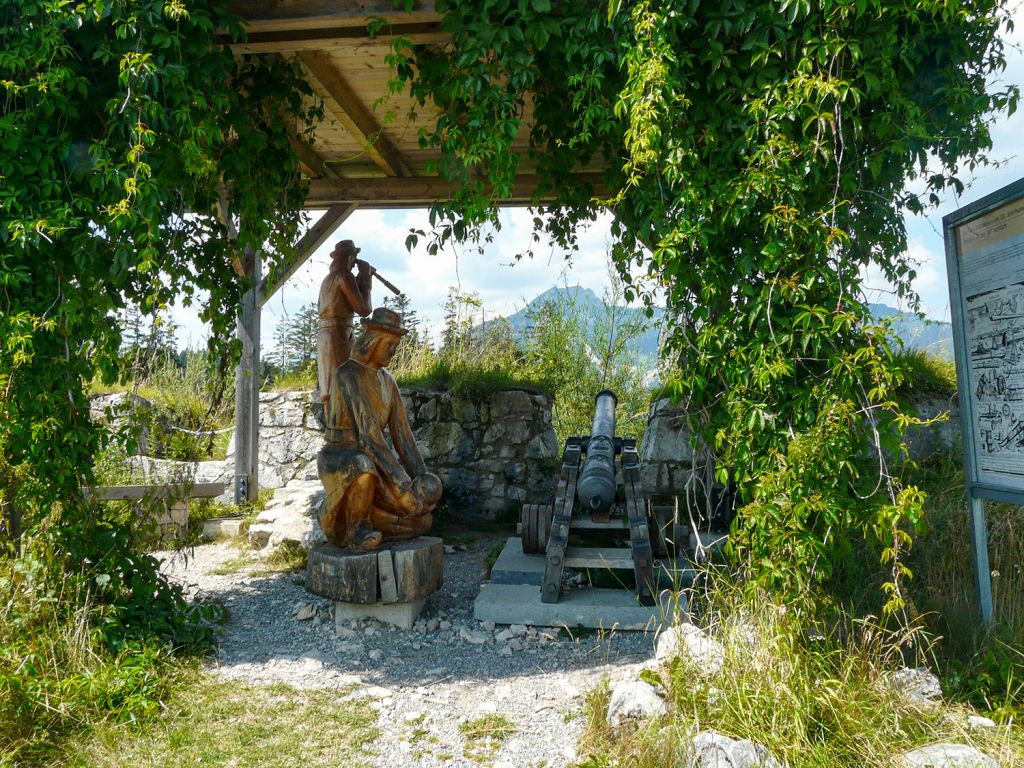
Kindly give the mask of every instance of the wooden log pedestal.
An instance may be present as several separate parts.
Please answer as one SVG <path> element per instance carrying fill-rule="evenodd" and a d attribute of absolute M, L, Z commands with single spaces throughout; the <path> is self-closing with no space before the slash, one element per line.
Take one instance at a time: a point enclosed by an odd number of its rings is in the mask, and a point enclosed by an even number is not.
<path fill-rule="evenodd" d="M 443 544 L 441 538 L 424 536 L 412 540 L 384 543 L 377 552 L 357 553 L 327 543 L 312 549 L 309 554 L 305 586 L 308 591 L 335 600 L 335 622 L 341 624 L 352 619 L 373 618 L 407 629 L 411 628 L 428 597 L 440 588 L 443 578 Z"/>

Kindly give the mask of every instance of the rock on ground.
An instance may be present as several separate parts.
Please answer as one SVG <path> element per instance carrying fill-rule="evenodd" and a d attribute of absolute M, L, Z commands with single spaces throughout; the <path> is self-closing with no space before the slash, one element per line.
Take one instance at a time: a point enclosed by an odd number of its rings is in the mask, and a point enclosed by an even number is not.
<path fill-rule="evenodd" d="M 319 509 L 325 498 L 324 490 L 319 480 L 298 480 L 276 490 L 274 495 L 249 530 L 249 541 L 254 548 L 272 550 L 286 543 L 292 543 L 307 550 L 326 540 L 319 524 Z"/>
<path fill-rule="evenodd" d="M 697 735 L 691 742 L 691 755 L 686 768 L 782 768 L 777 760 L 762 746 L 747 740 L 736 740 L 715 731 L 706 731 Z"/>
<path fill-rule="evenodd" d="M 960 744 L 942 743 L 923 747 L 904 753 L 901 764 L 905 768 L 999 768 L 997 761 L 974 747 Z"/>
<path fill-rule="evenodd" d="M 924 704 L 937 704 L 942 702 L 941 684 L 937 676 L 925 667 L 916 668 L 902 668 L 889 675 L 889 680 L 894 689 L 905 698 L 911 701 Z"/>
<path fill-rule="evenodd" d="M 607 713 L 607 723 L 613 728 L 619 728 L 627 721 L 663 716 L 668 712 L 668 707 L 651 684 L 641 681 L 627 681 L 620 681 L 613 687 Z"/>
<path fill-rule="evenodd" d="M 655 655 L 658 661 L 666 663 L 677 656 L 682 656 L 693 666 L 707 675 L 716 675 L 721 671 L 724 661 L 724 648 L 722 644 L 695 625 L 688 623 L 681 623 L 665 630 L 658 636 Z"/>

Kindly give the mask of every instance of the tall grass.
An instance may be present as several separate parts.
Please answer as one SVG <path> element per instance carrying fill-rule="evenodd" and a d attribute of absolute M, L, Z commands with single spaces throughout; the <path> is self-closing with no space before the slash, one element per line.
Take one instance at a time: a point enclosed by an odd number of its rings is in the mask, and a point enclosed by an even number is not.
<path fill-rule="evenodd" d="M 101 589 L 71 575 L 57 581 L 52 571 L 30 553 L 17 560 L 0 558 L 0 752 L 0 766 L 55 764 L 64 739 L 71 733 L 105 721 L 125 722 L 152 715 L 159 711 L 161 697 L 171 685 L 177 666 L 165 646 L 141 642 L 126 643 L 117 651 L 111 650 L 99 628 L 104 613 L 91 591 Z"/>
<path fill-rule="evenodd" d="M 697 732 L 711 730 L 761 744 L 788 768 L 892 768 L 903 751 L 941 741 L 971 744 L 1008 766 L 1024 764 L 1024 735 L 1018 726 L 971 731 L 964 707 L 933 707 L 909 701 L 889 681 L 888 675 L 902 663 L 906 648 L 922 645 L 914 633 L 889 634 L 871 621 L 839 621 L 829 625 L 809 622 L 765 597 L 744 599 L 739 589 L 725 578 L 711 574 L 709 587 L 692 596 L 699 606 L 704 627 L 724 646 L 724 663 L 719 671 L 699 666 L 687 657 L 678 657 L 656 672 L 644 672 L 645 680 L 664 686 L 670 706 L 669 717 L 615 733 L 605 723 L 608 691 L 599 689 L 590 698 L 588 725 L 582 745 L 588 767 L 626 765 L 638 768 L 689 765 L 686 744 Z"/>
<path fill-rule="evenodd" d="M 988 530 L 988 552 L 992 578 L 994 625 L 986 631 L 980 625 L 975 597 L 968 514 L 963 469 L 959 456 L 945 455 L 908 470 L 905 481 L 915 483 L 927 493 L 925 519 L 915 539 L 908 562 L 914 574 L 908 588 L 913 605 L 933 634 L 943 639 L 938 646 L 939 658 L 951 686 L 959 696 L 1004 718 L 1024 718 L 1024 508 L 1014 505 L 986 502 L 985 507 Z"/>

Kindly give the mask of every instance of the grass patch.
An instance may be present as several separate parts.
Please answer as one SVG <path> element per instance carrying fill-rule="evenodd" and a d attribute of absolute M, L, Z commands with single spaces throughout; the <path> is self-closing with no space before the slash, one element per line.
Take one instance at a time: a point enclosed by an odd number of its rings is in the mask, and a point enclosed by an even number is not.
<path fill-rule="evenodd" d="M 308 552 L 295 542 L 285 542 L 278 546 L 266 557 L 261 557 L 253 550 L 248 548 L 248 541 L 239 539 L 239 554 L 209 571 L 211 575 L 233 575 L 244 571 L 250 576 L 263 576 L 305 570 L 308 560 Z"/>
<path fill-rule="evenodd" d="M 792 768 L 892 768 L 895 759 L 906 750 L 937 742 L 968 743 L 997 759 L 1000 765 L 1024 765 L 1024 733 L 1017 725 L 971 731 L 967 726 L 968 710 L 962 707 L 927 707 L 908 701 L 888 683 L 886 675 L 902 663 L 901 653 L 921 639 L 907 634 L 890 635 L 871 622 L 849 622 L 828 627 L 804 623 L 790 611 L 763 599 L 743 602 L 731 587 L 714 584 L 709 602 L 707 594 L 695 596 L 704 606 L 707 630 L 724 644 L 724 665 L 717 673 L 678 657 L 655 675 L 668 694 L 670 715 L 613 733 L 605 723 L 609 694 L 607 686 L 591 691 L 587 705 L 587 728 L 580 749 L 586 766 L 630 765 L 639 768 L 686 764 L 688 742 L 699 731 L 715 730 L 732 737 L 748 739 L 769 749 L 780 763 Z"/>
<path fill-rule="evenodd" d="M 459 729 L 465 739 L 464 756 L 468 759 L 481 765 L 490 763 L 507 739 L 518 730 L 516 726 L 504 716 L 499 714 L 488 714 L 460 724 Z"/>
<path fill-rule="evenodd" d="M 506 542 L 498 542 L 491 546 L 485 556 L 484 564 L 485 570 L 485 578 L 490 578 L 492 569 L 504 548 Z"/>
<path fill-rule="evenodd" d="M 908 564 L 916 577 L 907 585 L 912 606 L 933 635 L 943 638 L 937 649 L 940 671 L 950 692 L 999 720 L 1024 719 L 1024 523 L 1024 506 L 985 502 L 990 567 L 992 575 L 994 626 L 987 632 L 980 631 L 975 606 L 970 540 L 963 470 L 959 456 L 945 456 L 909 470 L 906 480 L 927 492 L 925 520 L 911 550 Z"/>
<path fill-rule="evenodd" d="M 300 391 L 316 389 L 318 385 L 316 365 L 299 368 L 295 371 L 280 373 L 275 376 L 269 391 Z"/>
<path fill-rule="evenodd" d="M 379 736 L 376 713 L 364 700 L 341 701 L 337 691 L 299 690 L 283 685 L 263 687 L 245 685 L 235 681 L 228 682 L 197 674 L 167 702 L 165 715 L 158 721 L 142 725 L 106 725 L 98 728 L 87 738 L 70 745 L 64 765 L 100 768 L 119 766 L 231 766 L 235 768 L 290 768 L 294 766 L 350 766 L 369 765 L 369 749 Z"/>
<path fill-rule="evenodd" d="M 900 388 L 900 394 L 905 396 L 924 395 L 932 395 L 948 398 L 954 396 L 958 390 L 955 361 L 936 356 L 922 350 L 911 349 L 905 347 L 895 352 L 895 362 L 904 373 L 904 382 Z"/>
<path fill-rule="evenodd" d="M 486 397 L 496 392 L 519 389 L 538 394 L 548 393 L 549 389 L 543 380 L 527 377 L 508 370 L 458 361 L 452 361 L 442 358 L 434 358 L 420 368 L 396 371 L 396 380 L 402 388 L 448 390 L 458 397 L 477 398 Z"/>

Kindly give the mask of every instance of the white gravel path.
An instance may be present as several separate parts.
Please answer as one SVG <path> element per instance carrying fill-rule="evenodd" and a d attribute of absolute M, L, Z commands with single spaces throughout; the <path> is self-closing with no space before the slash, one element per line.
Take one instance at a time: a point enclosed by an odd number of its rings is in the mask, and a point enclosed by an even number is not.
<path fill-rule="evenodd" d="M 483 577 L 486 552 L 499 538 L 484 536 L 461 551 L 445 555 L 444 587 L 427 601 L 417 627 L 406 632 L 371 620 L 351 623 L 337 631 L 330 616 L 330 602 L 304 591 L 302 573 L 251 576 L 249 568 L 224 576 L 210 572 L 240 556 L 239 548 L 223 543 L 198 546 L 187 560 L 177 557 L 166 561 L 165 570 L 192 593 L 222 599 L 231 615 L 211 667 L 220 675 L 253 683 L 283 682 L 299 687 L 346 689 L 346 695 L 370 696 L 380 715 L 381 736 L 373 762 L 378 766 L 480 766 L 464 755 L 465 743 L 458 725 L 490 713 L 502 714 L 518 728 L 486 763 L 498 768 L 541 766 L 555 768 L 574 762 L 585 693 L 603 678 L 635 677 L 638 668 L 652 656 L 654 635 L 634 632 L 584 635 L 574 638 L 556 630 L 537 631 L 511 628 L 517 635 L 509 641 L 505 626 L 485 627 L 472 619 L 472 605 Z M 307 621 L 296 618 L 313 613 Z"/>

